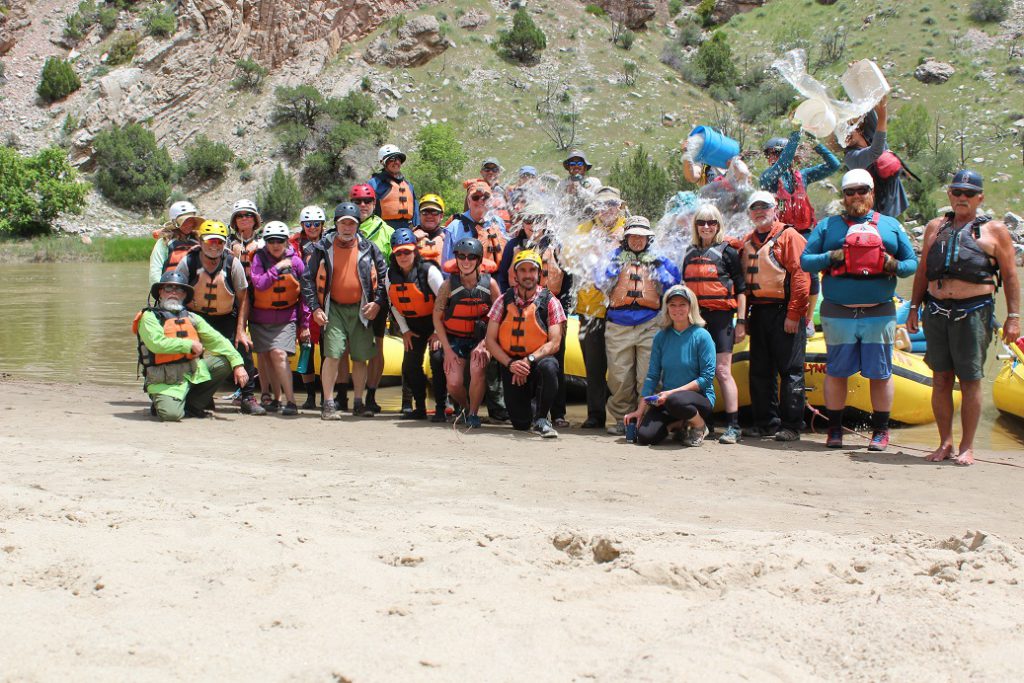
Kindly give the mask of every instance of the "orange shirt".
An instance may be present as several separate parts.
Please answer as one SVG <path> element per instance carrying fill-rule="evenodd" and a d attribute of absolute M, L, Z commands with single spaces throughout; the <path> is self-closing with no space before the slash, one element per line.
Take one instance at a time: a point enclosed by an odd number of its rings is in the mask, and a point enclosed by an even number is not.
<path fill-rule="evenodd" d="M 362 293 L 357 271 L 358 257 L 357 240 L 352 240 L 349 246 L 340 246 L 336 240 L 333 244 L 333 278 L 331 284 L 331 300 L 336 303 L 343 304 L 355 304 L 360 303 Z"/>

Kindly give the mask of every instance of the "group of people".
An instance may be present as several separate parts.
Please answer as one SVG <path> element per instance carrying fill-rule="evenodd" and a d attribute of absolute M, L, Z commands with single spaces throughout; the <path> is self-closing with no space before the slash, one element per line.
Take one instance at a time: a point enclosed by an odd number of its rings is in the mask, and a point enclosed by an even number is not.
<path fill-rule="evenodd" d="M 213 388 L 233 370 L 243 413 L 297 415 L 289 359 L 300 346 L 320 346 L 321 419 L 375 415 L 387 324 L 404 344 L 402 417 L 446 422 L 450 412 L 470 429 L 480 428 L 485 404 L 490 418 L 550 438 L 566 426 L 565 352 L 568 313 L 576 313 L 587 384 L 587 427 L 654 445 L 670 436 L 696 447 L 707 437 L 718 386 L 726 422 L 718 441 L 731 444 L 743 437 L 799 440 L 804 418 L 804 354 L 820 284 L 820 319 L 827 349 L 825 400 L 829 424 L 826 446 L 842 447 L 847 378 L 859 372 L 871 382 L 871 450 L 886 450 L 889 437 L 897 278 L 915 276 L 909 330 L 916 331 L 921 304 L 941 445 L 930 458 L 970 463 L 981 398 L 980 377 L 993 327 L 993 295 L 1001 275 L 1009 311 L 1002 337 L 1015 340 L 1019 332 L 1019 291 L 1008 229 L 974 214 L 984 198 L 981 175 L 960 170 L 947 188 L 953 212 L 927 225 L 921 263 L 899 221 L 884 210 L 901 192 L 885 185 L 877 163 L 850 162 L 884 146 L 885 102 L 846 153 L 841 214 L 817 221 L 805 188 L 839 169 L 839 160 L 822 144 L 815 145 L 821 164 L 800 169 L 795 156 L 801 133 L 767 142 L 759 190 L 742 192 L 743 225 L 730 225 L 714 202 L 702 203 L 689 218 L 689 246 L 683 255 L 659 252 L 650 220 L 630 214 L 618 190 L 593 177 L 586 154 L 573 150 L 563 162 L 567 176 L 550 185 L 527 165 L 506 188 L 497 159 L 487 158 L 465 188 L 464 206 L 445 222 L 446 202 L 434 193 L 419 197 L 401 169 L 407 158 L 394 144 L 380 148 L 381 170 L 335 207 L 330 225 L 321 207 L 304 207 L 297 232 L 277 220 L 264 224 L 253 202 L 237 201 L 227 224 L 202 218 L 188 202 L 176 202 L 150 258 L 151 304 L 137 317 L 140 355 L 155 414 L 166 421 L 204 413 L 211 405 Z M 738 388 L 731 372 L 733 345 L 749 336 L 751 426 L 740 431 Z M 957 378 L 964 393 L 963 435 L 955 455 L 952 443 L 952 389 Z M 318 407 L 312 363 L 299 367 L 307 395 L 303 409 Z M 433 411 L 428 411 L 425 359 L 431 369 Z M 603 256 L 597 264 L 578 255 L 596 249 Z M 704 168 L 703 182 L 716 183 L 716 175 Z"/>

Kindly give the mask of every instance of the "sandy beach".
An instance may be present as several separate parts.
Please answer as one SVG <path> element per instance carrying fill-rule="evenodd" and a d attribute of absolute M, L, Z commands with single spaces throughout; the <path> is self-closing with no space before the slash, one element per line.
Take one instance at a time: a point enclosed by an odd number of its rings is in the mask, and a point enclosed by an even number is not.
<path fill-rule="evenodd" d="M 822 680 L 919 681 L 1012 680 L 1024 669 L 1024 635 L 1019 616 L 1024 575 L 1024 525 L 1019 506 L 1024 452 L 986 452 L 972 469 L 926 463 L 917 451 L 869 454 L 855 438 L 844 451 L 826 451 L 814 435 L 796 445 L 746 441 L 736 446 L 638 448 L 574 429 L 552 442 L 491 425 L 474 434 L 386 417 L 324 424 L 312 414 L 292 420 L 246 417 L 227 407 L 214 419 L 164 425 L 149 419 L 144 395 L 132 388 L 34 384 L 7 379 L 0 387 L 0 676 L 1 680 L 536 681 Z"/>

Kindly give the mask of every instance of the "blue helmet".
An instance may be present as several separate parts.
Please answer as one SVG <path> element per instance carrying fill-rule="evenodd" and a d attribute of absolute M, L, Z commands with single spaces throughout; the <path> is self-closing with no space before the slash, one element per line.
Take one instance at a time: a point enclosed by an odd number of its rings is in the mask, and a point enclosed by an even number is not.
<path fill-rule="evenodd" d="M 393 249 L 399 246 L 406 245 L 416 245 L 418 241 L 414 233 L 411 229 L 403 227 L 395 230 L 391 237 L 390 244 Z"/>

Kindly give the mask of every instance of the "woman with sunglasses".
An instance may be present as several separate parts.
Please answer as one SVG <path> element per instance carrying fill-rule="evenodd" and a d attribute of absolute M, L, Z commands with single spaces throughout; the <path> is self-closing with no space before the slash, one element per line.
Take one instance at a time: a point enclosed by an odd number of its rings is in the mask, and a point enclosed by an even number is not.
<path fill-rule="evenodd" d="M 719 382 L 726 414 L 726 427 L 718 442 L 725 444 L 734 444 L 740 439 L 737 386 L 731 372 L 733 344 L 743 339 L 746 333 L 744 314 L 740 314 L 735 329 L 732 322 L 736 312 L 746 310 L 745 282 L 741 259 L 737 250 L 738 242 L 726 241 L 723 217 L 714 204 L 703 204 L 694 215 L 691 236 L 691 246 L 683 260 L 683 279 L 687 287 L 695 294 L 704 326 L 714 342 L 716 358 L 715 374 Z"/>
<path fill-rule="evenodd" d="M 419 253 L 415 234 L 405 227 L 394 231 L 391 240 L 392 251 L 386 281 L 391 310 L 402 336 L 404 344 L 402 371 L 403 386 L 408 388 L 414 406 L 410 411 L 402 413 L 402 419 L 426 420 L 426 377 L 423 370 L 423 359 L 429 348 L 435 400 L 435 421 L 445 421 L 446 384 L 441 346 L 435 331 L 433 313 L 436 296 L 445 281 L 439 268 L 431 261 L 424 260 Z"/>
<path fill-rule="evenodd" d="M 260 239 L 261 217 L 254 202 L 243 199 L 234 203 L 228 225 L 231 232 L 228 243 L 228 248 L 235 257 L 240 259 L 251 287 L 250 273 L 252 256 L 263 245 Z"/>
<path fill-rule="evenodd" d="M 326 219 L 325 211 L 319 206 L 311 205 L 303 208 L 300 214 L 300 230 L 291 236 L 289 242 L 293 250 L 300 255 L 306 265 L 313 250 L 311 245 L 322 237 Z M 316 391 L 315 372 L 309 372 L 302 375 L 302 381 L 307 397 L 301 408 L 306 409 L 316 409 Z M 320 338 L 320 327 L 311 320 L 309 327 L 310 334 L 309 343 L 318 347 L 322 363 L 323 357 L 323 348 L 319 346 Z"/>
<path fill-rule="evenodd" d="M 296 352 L 296 339 L 307 344 L 310 339 L 309 325 L 311 313 L 301 295 L 301 279 L 306 267 L 301 257 L 288 243 L 289 229 L 281 221 L 271 221 L 263 229 L 263 246 L 254 253 L 251 270 L 253 297 L 250 320 L 250 328 L 254 349 L 274 397 L 268 412 L 276 412 L 280 407 L 280 397 L 284 395 L 285 405 L 281 411 L 282 416 L 296 416 L 298 411 L 294 398 L 292 374 L 287 358 Z"/>
<path fill-rule="evenodd" d="M 173 272 L 183 257 L 190 251 L 200 245 L 194 232 L 204 221 L 193 204 L 187 201 L 180 201 L 172 204 L 168 209 L 169 221 L 153 233 L 156 242 L 151 252 L 149 270 L 149 279 L 150 285 L 158 283 L 165 272 Z"/>
<path fill-rule="evenodd" d="M 872 208 L 882 214 L 896 218 L 902 214 L 909 205 L 908 198 L 902 183 L 903 168 L 902 163 L 889 149 L 887 142 L 887 98 L 883 98 L 874 109 L 866 115 L 859 125 L 850 135 L 846 143 L 844 162 L 848 170 L 863 169 L 870 173 L 874 181 L 874 204 Z"/>
<path fill-rule="evenodd" d="M 447 227 L 448 235 L 445 244 L 444 268 L 450 272 L 454 272 L 454 245 L 466 238 L 472 238 L 480 241 L 483 249 L 483 272 L 493 272 L 500 260 L 508 239 L 505 224 L 498 216 L 488 211 L 488 204 L 491 198 L 490 186 L 483 179 L 475 178 L 463 182 L 466 193 L 465 208 L 464 212 L 454 217 Z"/>

